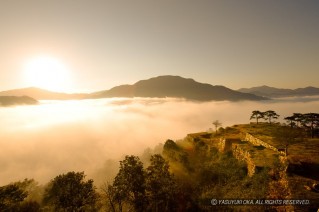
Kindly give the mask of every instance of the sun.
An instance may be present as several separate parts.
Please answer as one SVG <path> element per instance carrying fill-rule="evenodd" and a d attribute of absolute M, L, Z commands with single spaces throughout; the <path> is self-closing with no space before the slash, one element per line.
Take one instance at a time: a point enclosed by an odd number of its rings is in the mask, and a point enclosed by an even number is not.
<path fill-rule="evenodd" d="M 53 91 L 66 91 L 70 89 L 71 83 L 70 72 L 63 63 L 59 60 L 53 57 L 47 56 L 39 56 L 28 60 L 25 64 L 24 70 L 25 78 L 27 84 L 33 87 L 37 87 Z"/>

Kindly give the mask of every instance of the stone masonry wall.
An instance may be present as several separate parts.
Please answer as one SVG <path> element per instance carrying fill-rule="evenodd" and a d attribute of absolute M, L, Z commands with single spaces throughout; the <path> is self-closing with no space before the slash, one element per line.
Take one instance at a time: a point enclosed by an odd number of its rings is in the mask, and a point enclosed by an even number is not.
<path fill-rule="evenodd" d="M 266 148 L 270 149 L 282 155 L 284 155 L 284 152 L 280 151 L 275 147 L 255 137 L 248 133 L 246 133 L 244 140 L 249 142 L 253 144 L 253 145 L 260 146 L 260 145 L 265 147 Z"/>
<path fill-rule="evenodd" d="M 251 154 L 247 151 L 239 147 L 241 146 L 237 144 L 233 144 L 232 147 L 233 156 L 237 159 L 240 160 L 245 161 L 247 164 L 248 176 L 250 176 L 250 177 L 254 175 L 256 171 L 256 166 L 252 159 Z"/>
<path fill-rule="evenodd" d="M 217 147 L 220 152 L 223 152 L 232 151 L 232 145 L 235 143 L 237 143 L 241 140 L 237 139 L 232 139 L 220 138 L 217 143 Z"/>
<path fill-rule="evenodd" d="M 226 139 L 224 138 L 220 138 L 217 144 L 217 147 L 220 152 L 224 152 L 225 151 Z"/>

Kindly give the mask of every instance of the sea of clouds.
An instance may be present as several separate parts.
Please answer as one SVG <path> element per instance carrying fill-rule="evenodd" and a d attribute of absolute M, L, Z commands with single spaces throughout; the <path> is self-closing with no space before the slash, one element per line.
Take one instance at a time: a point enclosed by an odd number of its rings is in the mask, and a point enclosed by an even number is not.
<path fill-rule="evenodd" d="M 42 101 L 40 105 L 30 106 L 0 107 L 0 186 L 27 178 L 32 178 L 44 185 L 57 175 L 71 171 L 84 171 L 86 175 L 100 183 L 109 176 L 114 176 L 117 170 L 119 160 L 126 154 L 140 154 L 147 148 L 153 148 L 169 139 L 177 140 L 183 138 L 189 133 L 205 131 L 213 127 L 212 122 L 218 120 L 222 123 L 223 127 L 250 122 L 249 118 L 253 109 L 262 111 L 273 110 L 280 114 L 280 121 L 284 122 L 283 118 L 295 112 L 303 113 L 312 112 L 318 113 L 319 103 L 318 98 L 289 98 L 258 102 L 245 101 L 241 102 L 194 102 L 181 99 L 136 98 L 132 99 L 120 98 L 93 100 L 67 101 Z"/>

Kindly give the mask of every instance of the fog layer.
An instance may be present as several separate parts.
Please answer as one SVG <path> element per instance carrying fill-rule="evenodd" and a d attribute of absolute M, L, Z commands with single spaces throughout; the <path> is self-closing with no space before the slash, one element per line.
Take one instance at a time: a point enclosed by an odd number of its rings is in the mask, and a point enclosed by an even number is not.
<path fill-rule="evenodd" d="M 285 101 L 281 100 L 264 102 L 208 102 L 202 103 L 173 99 L 140 98 L 130 99 L 112 99 L 71 101 L 44 101 L 38 106 L 24 106 L 5 108 L 0 108 L 0 185 L 27 178 L 32 178 L 41 183 L 46 183 L 57 175 L 70 171 L 85 171 L 88 177 L 95 178 L 98 170 L 106 170 L 104 166 L 110 166 L 109 158 L 118 161 L 120 157 L 126 154 L 139 154 L 147 147 L 152 148 L 160 143 L 164 143 L 166 139 L 179 139 L 184 137 L 189 133 L 203 131 L 213 128 L 212 121 L 217 120 L 223 123 L 223 127 L 243 123 L 248 123 L 252 110 L 258 110 L 263 111 L 274 110 L 283 117 L 288 116 L 295 112 L 305 113 L 310 112 L 318 112 L 319 101 Z"/>

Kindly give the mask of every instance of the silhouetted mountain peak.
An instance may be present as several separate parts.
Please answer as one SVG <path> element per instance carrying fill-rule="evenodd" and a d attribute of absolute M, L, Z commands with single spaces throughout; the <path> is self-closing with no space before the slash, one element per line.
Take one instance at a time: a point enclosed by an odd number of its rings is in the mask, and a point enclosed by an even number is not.
<path fill-rule="evenodd" d="M 123 97 L 156 97 L 163 98 L 167 97 L 188 99 L 189 100 L 206 101 L 217 100 L 215 101 L 227 100 L 231 101 L 248 100 L 265 100 L 266 98 L 256 95 L 239 92 L 220 85 L 216 85 L 214 86 L 210 84 L 197 82 L 193 79 L 180 77 L 180 76 L 165 75 L 143 80 L 141 80 L 132 85 L 122 85 L 116 86 L 110 89 L 89 94 L 70 94 L 54 92 L 34 87 L 12 90 L 0 92 L 0 96 L 29 96 L 38 100 L 58 100 L 94 98 Z"/>
<path fill-rule="evenodd" d="M 127 85 L 117 86 L 109 90 L 101 92 L 96 93 L 92 94 L 99 98 L 110 97 L 158 97 L 163 98 L 167 97 L 182 98 L 193 100 L 203 101 L 218 100 L 261 100 L 266 98 L 259 97 L 255 95 L 241 93 L 230 89 L 223 86 L 214 86 L 209 84 L 196 82 L 195 79 L 185 78 L 178 76 L 164 75 L 166 76 L 160 76 L 144 80 L 141 80 L 132 85 Z"/>
<path fill-rule="evenodd" d="M 197 82 L 193 79 L 189 78 L 184 78 L 179 76 L 165 75 L 164 76 L 160 76 L 151 78 L 149 79 L 137 81 L 134 85 L 138 86 L 142 84 L 156 84 L 165 83 L 165 85 L 169 85 L 184 84 Z"/>

